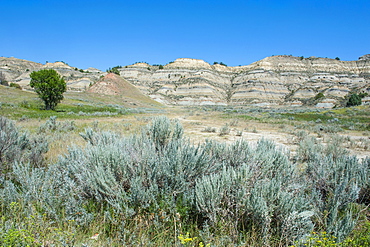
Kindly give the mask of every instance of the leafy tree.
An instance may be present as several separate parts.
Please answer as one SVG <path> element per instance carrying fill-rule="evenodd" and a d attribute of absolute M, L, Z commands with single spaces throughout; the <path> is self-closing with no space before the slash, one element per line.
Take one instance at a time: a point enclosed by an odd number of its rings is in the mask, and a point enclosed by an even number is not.
<path fill-rule="evenodd" d="M 341 59 L 338 57 L 334 58 L 339 61 Z"/>
<path fill-rule="evenodd" d="M 36 92 L 43 101 L 44 101 L 46 110 L 54 110 L 56 106 L 63 98 L 63 94 L 66 90 L 66 83 L 62 77 L 54 70 L 50 69 L 51 70 L 45 70 L 35 71 L 30 74 L 31 79 L 30 86 L 35 89 Z"/>
<path fill-rule="evenodd" d="M 228 66 L 222 62 L 214 62 L 213 65 L 220 64 L 218 65 Z"/>
<path fill-rule="evenodd" d="M 116 66 L 112 68 L 110 68 L 106 71 L 109 73 L 113 73 L 119 75 L 120 75 L 120 73 L 118 69 L 119 68 L 121 68 L 121 66 Z"/>
<path fill-rule="evenodd" d="M 348 107 L 353 106 L 361 105 L 361 97 L 359 95 L 355 94 L 351 94 L 348 99 L 347 105 Z"/>

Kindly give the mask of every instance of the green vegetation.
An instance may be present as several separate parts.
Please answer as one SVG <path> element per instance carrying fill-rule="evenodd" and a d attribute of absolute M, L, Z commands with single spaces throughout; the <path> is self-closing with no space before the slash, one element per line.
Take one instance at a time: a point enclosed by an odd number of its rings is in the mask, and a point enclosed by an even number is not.
<path fill-rule="evenodd" d="M 54 70 L 45 70 L 35 71 L 30 74 L 31 79 L 30 86 L 35 89 L 36 92 L 39 96 L 44 102 L 46 110 L 54 110 L 57 105 L 63 98 L 63 93 L 66 92 L 67 86 L 66 88 L 66 83 L 62 77 Z"/>
<path fill-rule="evenodd" d="M 219 132 L 219 136 L 229 135 L 228 134 L 230 133 L 230 129 L 228 125 L 229 124 L 226 124 L 220 128 Z"/>
<path fill-rule="evenodd" d="M 340 128 L 350 130 L 370 130 L 370 111 L 369 107 L 358 106 L 357 108 L 344 108 L 328 110 L 324 110 L 320 112 L 296 112 L 282 113 L 281 117 L 289 119 L 295 124 L 298 122 L 305 122 L 304 128 L 308 128 L 311 126 L 317 125 L 319 122 L 321 125 L 328 126 L 328 128 Z"/>
<path fill-rule="evenodd" d="M 361 97 L 357 94 L 353 94 L 349 95 L 348 99 L 347 104 L 348 107 L 361 105 Z"/>
<path fill-rule="evenodd" d="M 228 66 L 222 62 L 214 62 L 213 65 L 220 64 L 218 65 Z"/>
<path fill-rule="evenodd" d="M 358 94 L 360 98 L 363 98 L 368 96 L 368 93 L 360 93 Z"/>
<path fill-rule="evenodd" d="M 143 108 L 123 101 L 122 97 L 66 92 L 64 100 L 53 111 L 40 110 L 42 103 L 35 93 L 0 86 L 0 246 L 234 246 L 339 246 L 369 246 L 370 222 L 365 216 L 369 214 L 370 158 L 359 159 L 349 154 L 347 147 L 351 146 L 357 151 L 370 150 L 369 133 L 370 108 L 366 106 L 336 109 L 239 107 L 222 106 L 174 108 L 167 114 L 174 119 L 185 113 L 184 124 L 192 125 L 190 132 L 178 121 L 157 115 L 165 113 L 161 107 Z M 296 147 L 293 154 L 265 138 L 252 143 L 245 140 L 251 135 L 263 135 L 263 125 L 278 126 Z M 364 138 L 345 137 L 351 131 L 363 133 Z M 188 137 L 196 129 L 207 138 Z M 204 140 L 209 137 L 220 140 Z M 203 125 L 204 118 L 210 120 Z"/>
<path fill-rule="evenodd" d="M 116 66 L 112 68 L 110 68 L 105 72 L 112 73 L 113 73 L 117 75 L 120 75 L 120 73 L 118 69 L 123 67 L 121 66 Z"/>
<path fill-rule="evenodd" d="M 19 84 L 11 82 L 9 86 L 12 87 L 13 87 L 17 89 L 22 89 L 22 88 Z"/>
<path fill-rule="evenodd" d="M 121 97 L 117 96 L 105 96 L 83 92 L 66 92 L 64 95 L 64 100 L 56 106 L 54 110 L 44 110 L 43 102 L 37 96 L 34 92 L 24 91 L 2 86 L 0 86 L 0 103 L 1 115 L 16 120 L 26 117 L 28 119 L 46 119 L 55 116 L 60 119 L 86 119 L 108 117 L 119 117 L 125 115 L 136 113 L 158 113 L 164 111 L 160 105 L 161 104 L 153 104 L 150 100 L 139 103 L 133 109 L 131 104 L 123 102 Z"/>
<path fill-rule="evenodd" d="M 0 188 L 0 245 L 39 246 L 50 244 L 57 246 L 123 246 L 127 245 L 158 246 L 286 246 L 290 245 L 327 246 L 369 246 L 369 225 L 366 219 L 366 202 L 359 200 L 359 191 L 370 186 L 370 159 L 359 160 L 351 156 L 339 144 L 343 141 L 337 138 L 324 146 L 312 136 L 301 134 L 296 155 L 290 157 L 272 142 L 262 138 L 255 146 L 243 140 L 227 143 L 208 140 L 194 144 L 184 136 L 184 129 L 178 121 L 162 117 L 156 117 L 139 131 L 131 135 L 123 135 L 116 131 L 102 131 L 97 124 L 79 134 L 85 144 L 72 145 L 79 142 L 77 137 L 58 159 L 45 165 L 45 149 L 54 136 L 65 136 L 76 132 L 75 123 L 66 121 L 60 123 L 54 116 L 39 126 L 38 130 L 31 135 L 24 132 L 8 119 L 1 117 L 0 126 L 1 173 Z M 230 125 L 240 125 L 241 118 L 232 118 Z"/>
<path fill-rule="evenodd" d="M 324 98 L 325 98 L 324 94 L 321 92 L 317 94 L 314 99 L 317 100 Z"/>

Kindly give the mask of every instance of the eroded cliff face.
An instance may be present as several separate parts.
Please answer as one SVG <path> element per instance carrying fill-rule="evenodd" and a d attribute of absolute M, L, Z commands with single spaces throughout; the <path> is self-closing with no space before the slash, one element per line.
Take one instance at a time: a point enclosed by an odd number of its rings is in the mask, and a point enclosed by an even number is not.
<path fill-rule="evenodd" d="M 353 90 L 370 91 L 369 85 L 370 81 L 370 60 L 364 56 L 357 61 L 340 61 L 333 59 L 311 57 L 307 58 L 288 56 L 272 56 L 246 66 L 228 67 L 219 64 L 211 65 L 201 60 L 185 58 L 181 58 L 164 66 L 162 70 L 157 66 L 152 66 L 144 63 L 136 64 L 119 69 L 121 76 L 129 81 L 156 100 L 169 104 L 187 105 L 218 104 L 238 104 L 261 103 L 279 103 L 299 105 L 314 97 L 320 92 L 324 94 L 327 99 L 339 100 Z"/>
<path fill-rule="evenodd" d="M 37 71 L 43 69 L 52 69 L 56 70 L 59 74 L 63 76 L 66 81 L 68 90 L 81 91 L 86 90 L 91 85 L 98 81 L 101 76 L 107 74 L 97 69 L 91 68 L 85 70 L 81 70 L 75 67 L 72 67 L 63 62 L 59 62 L 42 64 L 16 58 L 12 58 L 0 57 L 0 70 L 5 76 L 7 81 L 16 83 L 22 86 L 22 88 L 29 89 L 30 75 L 33 71 Z"/>
<path fill-rule="evenodd" d="M 333 106 L 337 104 L 349 93 L 353 91 L 370 93 L 370 55 L 364 55 L 356 61 L 341 61 L 333 59 L 312 57 L 308 58 L 288 56 L 271 56 L 246 66 L 230 67 L 218 64 L 212 65 L 202 60 L 186 58 L 180 58 L 164 66 L 154 66 L 144 63 L 138 63 L 119 68 L 120 75 L 147 95 L 161 103 L 179 105 L 215 105 L 238 104 L 281 104 L 300 105 L 308 102 L 320 105 L 329 103 Z M 92 68 L 84 71 L 61 62 L 41 64 L 14 58 L 6 58 L 0 57 L 0 71 L 4 73 L 8 81 L 18 83 L 24 88 L 28 87 L 30 80 L 29 75 L 32 71 L 49 68 L 57 70 L 65 79 L 69 90 L 85 90 L 108 73 Z M 321 100 L 312 101 L 318 93 L 323 93 L 325 97 Z"/>

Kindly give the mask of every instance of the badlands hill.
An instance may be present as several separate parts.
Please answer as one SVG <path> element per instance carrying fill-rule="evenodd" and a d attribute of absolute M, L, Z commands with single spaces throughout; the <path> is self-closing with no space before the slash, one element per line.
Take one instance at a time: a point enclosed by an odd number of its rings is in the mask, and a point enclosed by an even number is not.
<path fill-rule="evenodd" d="M 165 65 L 162 70 L 157 66 L 151 66 L 147 64 L 139 63 L 119 69 L 121 76 L 128 80 L 148 95 L 169 104 L 191 105 L 208 104 L 240 104 L 259 103 L 266 104 L 273 103 L 298 105 L 309 102 L 320 92 L 325 95 L 324 103 L 327 102 L 332 105 L 338 104 L 340 100 L 352 91 L 361 91 L 370 92 L 370 56 L 362 56 L 358 61 L 340 61 L 333 59 L 312 57 L 308 58 L 288 56 L 275 56 L 266 58 L 246 66 L 229 67 L 218 64 L 211 65 L 201 60 L 184 58 L 178 59 L 172 63 Z"/>
<path fill-rule="evenodd" d="M 67 83 L 68 90 L 81 91 L 86 90 L 89 86 L 98 81 L 101 76 L 107 74 L 97 69 L 91 68 L 84 70 L 69 66 L 69 65 L 63 62 L 59 62 L 42 64 L 20 59 L 12 58 L 0 57 L 0 70 L 6 77 L 7 81 L 17 83 L 23 87 L 21 88 L 30 89 L 29 85 L 30 81 L 30 73 L 43 69 L 53 69 L 63 76 Z"/>
<path fill-rule="evenodd" d="M 229 67 L 218 64 L 212 65 L 202 60 L 186 58 L 180 58 L 164 66 L 155 66 L 144 63 L 138 63 L 119 68 L 120 76 L 136 87 L 143 93 L 155 100 L 166 104 L 187 105 L 202 105 L 209 104 L 213 105 L 240 104 L 286 104 L 299 105 L 309 103 L 322 104 L 332 106 L 340 103 L 346 95 L 352 92 L 366 92 L 370 94 L 370 55 L 361 56 L 358 61 L 341 61 L 333 59 L 312 57 L 307 58 L 290 56 L 272 56 L 245 66 Z M 94 84 L 107 73 L 91 68 L 84 71 L 61 62 L 41 64 L 19 59 L 0 57 L 0 71 L 4 73 L 8 81 L 16 82 L 27 89 L 30 80 L 29 75 L 32 71 L 47 68 L 53 68 L 66 78 L 69 90 L 97 90 L 97 92 L 108 92 L 103 85 L 99 84 L 100 89 Z M 319 92 L 326 96 L 318 101 L 313 100 Z M 117 88 L 110 93 L 121 90 Z"/>
<path fill-rule="evenodd" d="M 138 89 L 127 81 L 121 77 L 113 73 L 110 73 L 99 79 L 99 81 L 95 83 L 86 90 L 87 92 L 105 95 L 114 95 L 122 97 L 125 101 L 129 101 L 133 103 L 145 102 L 148 103 L 157 104 L 152 99 L 145 95 Z"/>

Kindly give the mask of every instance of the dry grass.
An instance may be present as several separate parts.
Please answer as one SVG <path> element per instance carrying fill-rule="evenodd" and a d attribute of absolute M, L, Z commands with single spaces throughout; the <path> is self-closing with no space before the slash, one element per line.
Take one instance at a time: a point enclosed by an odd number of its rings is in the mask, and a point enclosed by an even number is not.
<path fill-rule="evenodd" d="M 96 117 L 90 116 L 62 115 L 63 120 L 75 121 L 76 129 L 73 133 L 65 134 L 51 142 L 48 157 L 51 161 L 66 150 L 68 146 L 74 143 L 82 145 L 81 139 L 78 134 L 88 127 L 93 127 L 97 122 L 101 130 L 110 130 L 126 135 L 134 133 L 142 126 L 147 124 L 152 117 L 165 114 L 168 118 L 179 119 L 185 129 L 185 133 L 195 144 L 208 139 L 231 142 L 242 138 L 253 143 L 262 138 L 270 139 L 282 146 L 290 149 L 294 154 L 297 144 L 294 140 L 296 131 L 311 125 L 302 118 L 307 116 L 324 119 L 334 117 L 343 116 L 344 121 L 356 117 L 360 123 L 365 118 L 369 116 L 370 107 L 345 108 L 312 114 L 300 113 L 296 114 L 292 113 L 288 116 L 295 116 L 294 120 L 283 118 L 268 117 L 262 112 L 251 113 L 247 116 L 234 113 L 226 114 L 222 112 L 199 107 L 186 107 L 164 106 L 146 97 L 129 97 L 130 90 L 124 94 L 118 95 L 104 95 L 82 92 L 67 92 L 61 105 L 68 109 L 80 106 L 82 111 L 85 106 L 94 105 L 104 106 L 111 105 L 117 105 L 129 108 L 147 107 L 162 110 L 162 113 L 151 113 Z M 14 105 L 9 107 L 1 107 L 1 115 L 15 119 L 20 127 L 33 133 L 37 132 L 39 126 L 54 114 L 58 116 L 58 120 L 62 121 L 57 112 L 44 114 L 45 110 L 34 113 L 21 105 L 27 103 L 33 107 L 42 105 L 36 94 L 32 92 L 19 90 L 10 87 L 0 86 L 0 103 Z M 348 137 L 352 140 L 346 147 L 352 154 L 362 157 L 369 155 L 368 145 L 366 141 L 370 135 L 370 130 L 352 130 L 348 129 L 337 134 Z M 304 128 L 309 134 L 325 140 L 329 140 L 330 133 L 315 133 Z M 218 131 L 227 124 L 231 132 L 221 136 Z M 206 127 L 214 128 L 217 132 L 203 132 Z M 130 84 L 126 87 L 130 89 Z"/>

